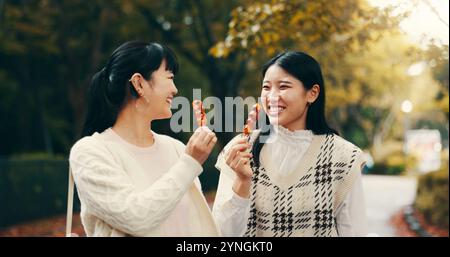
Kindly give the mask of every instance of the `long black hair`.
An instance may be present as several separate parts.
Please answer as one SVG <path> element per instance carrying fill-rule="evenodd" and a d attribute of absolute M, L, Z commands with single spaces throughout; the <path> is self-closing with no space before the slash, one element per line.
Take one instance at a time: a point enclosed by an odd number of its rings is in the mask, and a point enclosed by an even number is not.
<path fill-rule="evenodd" d="M 104 68 L 103 68 L 93 76 L 88 93 L 88 104 L 87 113 L 82 132 L 82 137 L 91 135 L 95 132 L 101 132 L 115 124 L 120 109 L 123 105 L 129 90 L 132 97 L 137 98 L 139 96 L 129 80 L 134 73 L 139 73 L 147 80 L 151 79 L 151 74 L 160 67 L 161 63 L 166 60 L 166 69 L 176 74 L 178 70 L 178 62 L 174 53 L 166 46 L 156 43 L 150 43 L 138 41 L 130 41 L 121 45 L 113 52 Z"/>
<path fill-rule="evenodd" d="M 327 123 L 325 117 L 325 87 L 322 72 L 319 63 L 314 58 L 307 54 L 302 52 L 287 51 L 277 55 L 264 64 L 262 68 L 262 76 L 264 77 L 267 71 L 272 65 L 276 65 L 280 67 L 288 73 L 293 76 L 301 82 L 306 90 L 310 89 L 316 84 L 321 88 L 317 98 L 309 107 L 307 111 L 306 129 L 312 130 L 315 135 L 330 134 L 334 134 L 338 135 L 337 131 L 331 128 Z M 259 164 L 259 154 L 264 143 L 259 140 L 262 136 L 268 136 L 271 130 L 271 129 L 262 132 L 258 139 L 256 140 L 252 150 L 256 164 Z"/>

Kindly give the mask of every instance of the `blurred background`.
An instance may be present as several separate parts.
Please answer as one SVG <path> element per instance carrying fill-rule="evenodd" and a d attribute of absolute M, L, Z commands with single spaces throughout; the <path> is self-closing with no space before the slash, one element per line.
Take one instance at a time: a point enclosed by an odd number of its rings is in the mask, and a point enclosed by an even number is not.
<path fill-rule="evenodd" d="M 165 1 L 133 0 L 125 1 L 107 0 L 0 0 L 0 236 L 64 236 L 68 173 L 67 159 L 71 146 L 79 137 L 86 107 L 86 91 L 92 75 L 104 66 L 109 54 L 121 43 L 134 39 L 161 42 L 171 47 L 179 58 L 181 69 L 175 80 L 180 95 L 192 98 L 192 88 L 202 89 L 202 97 L 259 97 L 261 81 L 261 65 L 276 53 L 286 49 L 305 51 L 318 59 L 323 68 L 327 93 L 327 117 L 330 123 L 343 137 L 365 150 L 368 160 L 363 177 L 370 236 L 448 236 L 449 221 L 448 168 L 449 122 L 449 0 L 316 0 L 312 1 L 256 0 L 169 0 Z M 214 165 L 218 152 L 234 135 L 230 133 L 218 133 L 219 143 L 206 164 L 201 178 L 208 201 L 212 204 L 219 174 Z M 152 129 L 187 142 L 190 133 L 172 133 L 166 120 L 153 123 Z M 74 232 L 85 235 L 78 217 L 79 203 L 75 200 Z"/>

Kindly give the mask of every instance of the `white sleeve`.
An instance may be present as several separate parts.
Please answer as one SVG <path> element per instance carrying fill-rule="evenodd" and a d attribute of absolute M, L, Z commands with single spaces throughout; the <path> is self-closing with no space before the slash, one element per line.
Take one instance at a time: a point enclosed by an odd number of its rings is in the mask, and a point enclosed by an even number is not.
<path fill-rule="evenodd" d="M 159 179 L 144 191 L 137 191 L 130 179 L 121 166 L 116 163 L 110 153 L 94 145 L 78 144 L 73 147 L 70 156 L 70 164 L 81 201 L 91 213 L 115 228 L 133 236 L 144 236 L 160 225 L 175 207 L 195 179 L 202 171 L 202 166 L 195 160 L 187 154 L 182 154 L 180 159 Z"/>
<path fill-rule="evenodd" d="M 239 197 L 232 189 L 235 177 L 233 170 L 226 164 L 221 153 L 215 166 L 221 171 L 220 174 L 219 182 L 213 207 L 213 215 L 220 229 L 223 236 L 229 237 L 233 236 L 235 237 L 244 235 L 247 225 L 247 221 L 250 214 L 250 199 Z"/>
<path fill-rule="evenodd" d="M 367 234 L 367 224 L 366 209 L 362 184 L 362 176 L 359 172 L 351 190 L 345 199 L 339 207 L 338 206 L 336 219 L 338 234 L 342 237 L 365 237 Z"/>
<path fill-rule="evenodd" d="M 169 138 L 170 141 L 171 139 L 174 144 L 178 155 L 181 156 L 185 153 L 186 147 L 186 145 L 180 141 L 172 138 Z M 199 190 L 199 191 L 203 193 L 203 190 L 200 179 L 199 180 L 198 175 L 194 180 L 195 187 L 196 186 Z"/>

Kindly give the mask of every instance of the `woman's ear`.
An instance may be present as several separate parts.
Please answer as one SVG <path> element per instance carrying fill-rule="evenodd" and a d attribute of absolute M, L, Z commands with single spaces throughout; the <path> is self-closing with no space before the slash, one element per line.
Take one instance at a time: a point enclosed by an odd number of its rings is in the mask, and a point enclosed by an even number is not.
<path fill-rule="evenodd" d="M 311 89 L 308 90 L 307 95 L 307 99 L 308 103 L 313 104 L 311 103 L 315 102 L 318 97 L 320 93 L 320 86 L 318 84 L 314 84 Z"/>
<path fill-rule="evenodd" d="M 141 82 L 143 78 L 141 74 L 139 73 L 134 73 L 131 77 L 129 81 L 130 81 L 135 90 L 138 94 L 140 96 L 142 96 L 144 92 L 143 90 L 143 86 Z"/>

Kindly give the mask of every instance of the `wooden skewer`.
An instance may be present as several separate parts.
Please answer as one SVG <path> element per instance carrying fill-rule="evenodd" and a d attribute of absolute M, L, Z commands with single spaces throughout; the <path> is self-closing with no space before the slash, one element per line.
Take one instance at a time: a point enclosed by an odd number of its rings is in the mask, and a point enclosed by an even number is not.
<path fill-rule="evenodd" d="M 252 130 L 252 126 L 248 123 L 254 123 L 256 129 L 257 127 L 257 123 L 259 115 L 260 106 L 257 102 L 252 108 L 255 112 L 255 116 L 253 117 L 254 116 L 249 117 L 246 124 L 245 124 L 243 129 L 243 133 L 245 137 L 249 137 Z"/>
<path fill-rule="evenodd" d="M 192 104 L 193 106 L 194 112 L 197 122 L 198 126 L 201 127 L 206 125 L 206 115 L 205 111 L 203 107 L 203 104 L 201 100 L 194 100 Z"/>

